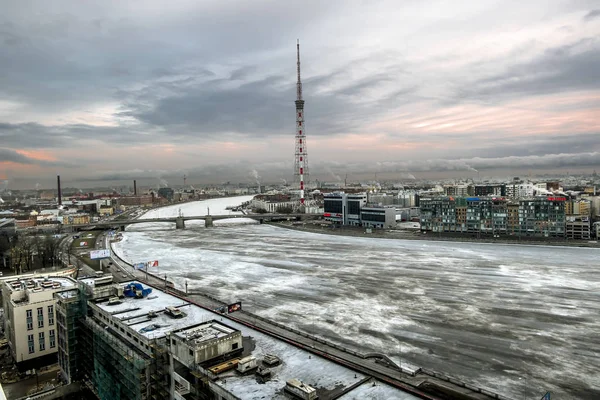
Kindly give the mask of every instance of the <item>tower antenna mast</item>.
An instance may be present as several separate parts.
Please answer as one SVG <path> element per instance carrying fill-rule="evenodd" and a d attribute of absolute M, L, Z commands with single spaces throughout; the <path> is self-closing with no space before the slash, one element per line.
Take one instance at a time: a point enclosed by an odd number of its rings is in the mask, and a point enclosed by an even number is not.
<path fill-rule="evenodd" d="M 305 198 L 305 181 L 308 181 L 309 173 L 308 169 L 306 140 L 304 128 L 304 101 L 302 95 L 302 89 L 301 76 L 300 61 L 299 40 L 297 40 L 297 98 L 295 102 L 296 110 L 296 123 L 295 146 L 295 154 L 294 175 L 295 181 L 299 188 L 300 192 L 300 204 L 304 206 Z"/>

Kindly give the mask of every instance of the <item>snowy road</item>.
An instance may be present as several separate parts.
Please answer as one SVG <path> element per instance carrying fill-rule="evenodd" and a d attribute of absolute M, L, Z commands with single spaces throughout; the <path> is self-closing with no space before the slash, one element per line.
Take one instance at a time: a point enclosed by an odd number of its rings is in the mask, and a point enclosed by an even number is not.
<path fill-rule="evenodd" d="M 600 274 L 600 252 L 596 249 L 391 240 L 322 235 L 253 224 L 206 228 L 190 225 L 184 231 L 149 225 L 131 226 L 118 247 L 124 258 L 134 262 L 156 259 L 160 261 L 159 273 L 165 273 L 182 288 L 188 279 L 190 290 L 198 289 L 226 300 L 242 300 L 246 309 L 363 351 L 381 351 L 400 361 L 436 370 L 517 399 L 540 398 L 548 389 L 559 399 L 600 399 Z M 181 212 L 204 214 L 208 205 L 212 215 L 222 212 L 225 205 L 236 205 L 248 197 L 184 204 Z M 160 216 L 178 213 L 178 206 L 170 210 L 160 209 Z"/>

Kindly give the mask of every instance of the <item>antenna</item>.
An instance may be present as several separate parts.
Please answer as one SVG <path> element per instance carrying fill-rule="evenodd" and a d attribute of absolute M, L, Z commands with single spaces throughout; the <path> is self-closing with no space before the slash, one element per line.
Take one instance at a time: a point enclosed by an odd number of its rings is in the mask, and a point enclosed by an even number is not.
<path fill-rule="evenodd" d="M 302 100 L 302 92 L 301 73 L 300 62 L 299 43 L 299 39 L 297 39 L 297 100 Z"/>
<path fill-rule="evenodd" d="M 183 178 L 183 185 L 186 186 L 186 181 L 187 177 L 184 173 Z"/>
<path fill-rule="evenodd" d="M 299 190 L 300 204 L 304 205 L 305 200 L 304 196 L 305 192 L 305 181 L 308 181 L 309 175 L 307 157 L 307 151 L 304 122 L 304 101 L 302 98 L 302 88 L 300 66 L 299 39 L 297 42 L 297 98 L 295 102 L 296 110 L 296 123 L 295 146 L 295 155 L 294 174 L 295 182 L 298 186 Z"/>

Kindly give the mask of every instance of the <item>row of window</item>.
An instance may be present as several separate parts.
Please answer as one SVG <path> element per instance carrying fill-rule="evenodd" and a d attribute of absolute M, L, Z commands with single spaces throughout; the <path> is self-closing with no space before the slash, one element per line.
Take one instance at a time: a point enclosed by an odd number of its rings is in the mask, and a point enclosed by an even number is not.
<path fill-rule="evenodd" d="M 28 334 L 28 348 L 29 354 L 35 353 L 34 335 L 32 334 Z M 49 331 L 49 348 L 56 348 L 56 339 L 55 330 L 53 329 Z M 39 347 L 39 351 L 45 351 L 45 332 L 39 332 L 38 337 Z"/>
<path fill-rule="evenodd" d="M 26 318 L 27 330 L 33 330 L 33 310 L 29 308 L 26 312 Z M 43 311 L 44 311 L 43 307 L 39 307 L 37 310 L 37 314 L 38 328 L 44 328 L 44 315 Z M 54 305 L 48 305 L 48 325 L 53 327 L 54 323 Z"/>

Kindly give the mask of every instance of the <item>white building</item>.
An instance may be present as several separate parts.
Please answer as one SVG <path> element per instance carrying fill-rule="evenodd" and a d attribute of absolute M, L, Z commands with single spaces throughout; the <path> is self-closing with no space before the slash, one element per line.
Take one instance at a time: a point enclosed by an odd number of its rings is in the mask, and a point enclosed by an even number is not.
<path fill-rule="evenodd" d="M 524 198 L 533 197 L 537 187 L 530 183 L 513 183 L 506 185 L 506 196 L 513 199 L 517 199 Z"/>
<path fill-rule="evenodd" d="M 31 276 L 26 279 L 16 278 L 4 281 L 2 287 L 2 300 L 5 313 L 4 327 L 11 353 L 16 362 L 29 364 L 29 361 L 57 353 L 57 333 L 55 308 L 56 300 L 53 295 L 58 292 L 71 289 L 75 286 L 75 281 L 67 277 L 36 278 Z"/>

